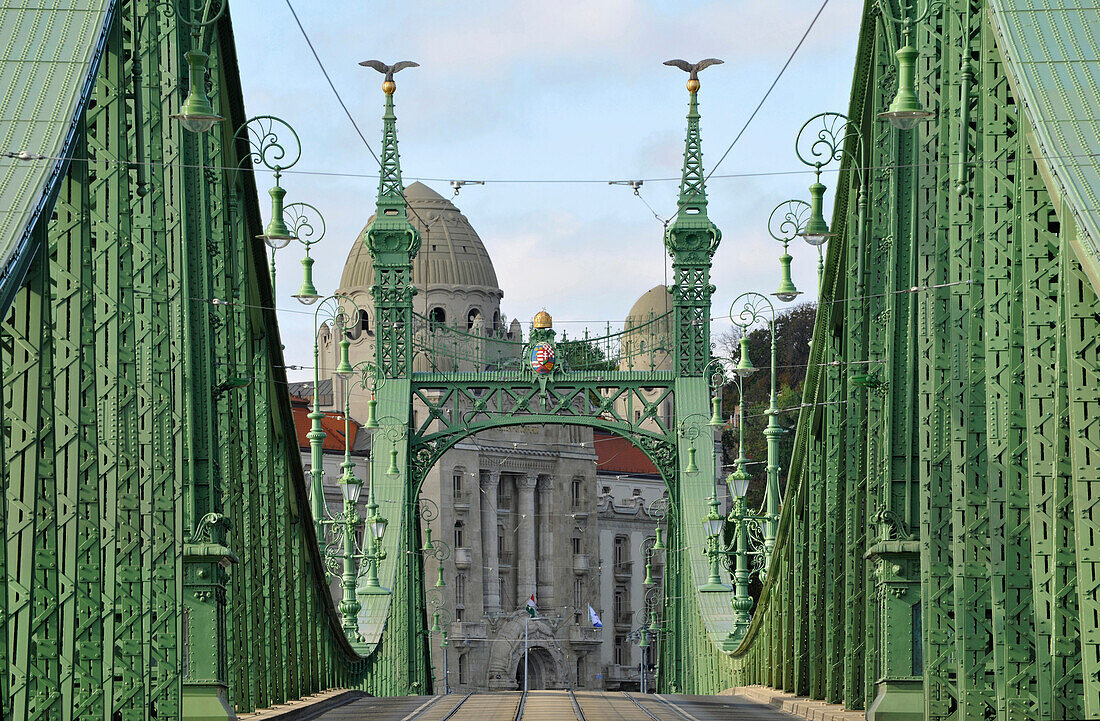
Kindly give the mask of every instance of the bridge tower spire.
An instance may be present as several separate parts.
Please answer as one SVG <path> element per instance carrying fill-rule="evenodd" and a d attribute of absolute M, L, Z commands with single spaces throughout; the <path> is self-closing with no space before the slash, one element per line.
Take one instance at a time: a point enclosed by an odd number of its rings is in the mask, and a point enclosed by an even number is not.
<path fill-rule="evenodd" d="M 664 63 L 688 72 L 689 105 L 683 167 L 676 217 L 666 230 L 664 243 L 673 260 L 674 284 L 672 288 L 674 339 L 677 375 L 699 377 L 710 358 L 710 299 L 715 289 L 710 283 L 711 260 L 721 238 L 721 233 L 708 216 L 700 130 L 700 115 L 698 107 L 699 70 L 724 61 L 711 58 L 693 64 L 680 60 L 670 60 Z"/>
<path fill-rule="evenodd" d="M 418 67 L 417 63 L 408 60 L 389 65 L 376 60 L 367 60 L 359 64 L 377 70 L 385 75 L 382 87 L 385 98 L 379 181 L 375 215 L 368 226 L 365 237 L 374 265 L 374 283 L 371 290 L 377 318 L 376 362 L 383 375 L 392 378 L 407 378 L 411 367 L 412 299 L 417 291 L 411 282 L 412 262 L 420 247 L 420 235 L 408 220 L 406 200 L 404 196 L 398 148 L 397 125 L 393 98 L 396 88 L 394 73 L 409 67 Z"/>

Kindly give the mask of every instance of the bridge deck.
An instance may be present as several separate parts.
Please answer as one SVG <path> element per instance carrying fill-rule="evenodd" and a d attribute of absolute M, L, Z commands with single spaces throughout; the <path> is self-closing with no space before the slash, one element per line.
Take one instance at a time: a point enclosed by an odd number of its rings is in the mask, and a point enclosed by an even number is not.
<path fill-rule="evenodd" d="M 796 717 L 738 696 L 678 696 L 619 693 L 552 691 L 534 691 L 526 695 L 516 692 L 377 698 L 364 698 L 319 715 L 316 721 L 463 721 L 624 721 L 788 721 Z"/>

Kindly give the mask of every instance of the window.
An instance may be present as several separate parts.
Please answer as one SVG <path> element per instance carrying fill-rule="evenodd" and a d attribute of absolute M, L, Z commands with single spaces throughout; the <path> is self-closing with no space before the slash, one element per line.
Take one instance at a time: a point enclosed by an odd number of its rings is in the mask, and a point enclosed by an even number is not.
<path fill-rule="evenodd" d="M 438 306 L 429 310 L 429 329 L 433 331 L 445 325 L 446 321 L 446 315 L 444 310 Z"/>
<path fill-rule="evenodd" d="M 469 683 L 468 676 L 468 657 L 466 653 L 459 656 L 458 663 L 458 683 L 464 685 Z"/>
<path fill-rule="evenodd" d="M 474 308 L 469 311 L 467 319 L 467 330 L 472 330 L 475 323 L 480 319 L 481 315 L 478 309 Z"/>
<path fill-rule="evenodd" d="M 581 578 L 574 581 L 573 598 L 573 606 L 580 609 L 584 604 L 584 582 Z"/>
<path fill-rule="evenodd" d="M 584 656 L 582 655 L 577 657 L 576 666 L 576 686 L 582 689 L 585 685 L 585 669 Z"/>
<path fill-rule="evenodd" d="M 498 554 L 498 558 L 503 559 L 505 549 L 504 536 L 498 532 L 497 541 Z"/>
<path fill-rule="evenodd" d="M 637 422 L 641 420 L 641 410 L 635 410 L 635 421 Z"/>
<path fill-rule="evenodd" d="M 574 555 L 578 555 L 582 553 L 582 545 L 583 541 L 580 529 L 575 529 L 572 538 L 572 551 Z"/>
<path fill-rule="evenodd" d="M 572 506 L 575 508 L 581 505 L 583 498 L 583 494 L 582 479 L 578 478 L 573 478 L 571 485 L 571 496 Z"/>
<path fill-rule="evenodd" d="M 624 636 L 616 636 L 614 642 L 614 663 L 617 665 L 625 665 L 625 656 L 624 652 L 625 640 Z"/>
<path fill-rule="evenodd" d="M 453 474 L 453 495 L 454 499 L 459 500 L 462 498 L 463 492 L 463 472 L 460 470 L 455 470 Z"/>
<path fill-rule="evenodd" d="M 626 590 L 622 587 L 618 587 L 615 589 L 614 600 L 614 610 L 616 622 L 617 623 L 626 619 L 627 612 L 626 603 Z"/>
<path fill-rule="evenodd" d="M 456 604 L 463 605 L 465 604 L 465 595 L 466 579 L 465 574 L 460 573 L 456 575 L 455 582 L 455 600 Z"/>
<path fill-rule="evenodd" d="M 465 547 L 464 538 L 464 527 L 462 521 L 456 521 L 454 528 L 454 548 Z"/>
<path fill-rule="evenodd" d="M 460 623 L 464 621 L 465 611 L 464 607 L 456 607 L 455 614 L 455 620 Z"/>
<path fill-rule="evenodd" d="M 502 576 L 499 580 L 499 593 L 501 601 L 501 606 L 503 610 L 511 610 L 511 605 L 508 601 L 508 596 L 506 592 L 506 585 L 505 580 Z"/>
<path fill-rule="evenodd" d="M 633 494 L 631 494 L 635 497 L 638 497 L 642 495 L 641 490 L 642 489 L 636 488 L 633 489 Z"/>
<path fill-rule="evenodd" d="M 614 540 L 614 562 L 617 567 L 621 566 L 626 563 L 629 559 L 628 539 L 624 536 L 616 536 Z"/>

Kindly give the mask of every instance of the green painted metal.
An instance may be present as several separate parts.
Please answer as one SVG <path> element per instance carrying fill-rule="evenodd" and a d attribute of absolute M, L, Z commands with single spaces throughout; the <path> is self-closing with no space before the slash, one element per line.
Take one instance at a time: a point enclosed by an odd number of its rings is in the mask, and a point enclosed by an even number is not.
<path fill-rule="evenodd" d="M 17 3 L 0 10 L 0 35 L 22 40 L 10 43 L 0 61 L 0 72 L 5 88 L 4 121 L 0 127 L 0 221 L 0 313 L 7 310 L 35 251 L 32 234 L 34 227 L 56 198 L 76 137 L 77 123 L 96 74 L 114 4 L 108 0 L 85 0 L 78 2 L 26 5 Z"/>
<path fill-rule="evenodd" d="M 698 591 L 711 575 L 702 520 L 714 491 L 714 456 L 708 452 L 710 264 L 721 234 L 708 217 L 697 97 L 700 65 L 671 61 L 691 72 L 684 167 L 676 217 L 663 238 L 674 267 L 671 371 L 627 347 L 629 331 L 555 343 L 567 364 L 544 376 L 523 365 L 531 345 L 477 345 L 471 335 L 436 329 L 412 312 L 411 262 L 420 247 L 402 193 L 392 75 L 384 83 L 382 172 L 375 220 L 364 237 L 374 257 L 379 369 L 371 488 L 390 524 L 375 571 L 390 594 L 358 593 L 361 643 L 349 644 L 328 591 L 288 401 L 255 180 L 247 168 L 248 142 L 232 132 L 245 121 L 228 12 L 196 31 L 153 0 L 122 0 L 98 11 L 104 30 L 99 64 L 88 36 L 78 44 L 94 82 L 82 104 L 76 67 L 48 132 L 73 159 L 52 192 L 38 174 L 18 204 L 29 233 L 27 270 L 0 327 L 0 368 L 3 372 L 0 639 L 3 718 L 122 719 L 222 718 L 343 684 L 388 696 L 432 691 L 417 494 L 426 471 L 458 440 L 483 430 L 525 424 L 585 424 L 629 438 L 653 459 L 670 488 L 666 584 L 656 636 L 662 692 L 712 693 L 739 683 L 762 683 L 864 709 L 872 719 L 1070 718 L 1100 715 L 1100 640 L 1096 498 L 1100 496 L 1100 310 L 1091 250 L 1096 230 L 1088 180 L 1096 164 L 1062 162 L 1087 144 L 1092 98 L 1076 99 L 1064 87 L 1096 81 L 1090 10 L 977 0 L 865 7 L 846 131 L 802 412 L 789 464 L 769 456 L 769 485 L 784 464 L 790 469 L 768 574 L 747 633 L 727 594 Z M 196 49 L 210 56 L 205 91 L 223 122 L 204 134 L 185 133 L 173 116 L 188 93 L 186 54 Z M 936 116 L 902 132 L 879 119 L 898 91 L 897 52 L 911 43 L 916 99 Z M 1082 57 L 1056 77 L 1042 65 L 1060 53 L 1041 10 L 1059 18 Z M 429 373 L 415 370 L 418 353 L 449 359 Z M 1073 131 L 1056 129 L 1047 118 L 1064 110 Z M 553 329 L 539 329 L 530 340 L 554 343 Z M 62 133 L 66 111 L 78 120 L 70 138 Z M 672 420 L 657 412 L 671 398 Z"/>
<path fill-rule="evenodd" d="M 252 173 L 232 171 L 249 152 L 224 123 L 208 135 L 187 134 L 171 119 L 187 89 L 181 70 L 190 39 L 172 9 L 155 2 L 118 2 L 78 27 L 106 26 L 99 63 L 79 59 L 77 33 L 62 44 L 51 23 L 66 23 L 67 9 L 39 9 L 44 66 L 59 47 L 77 59 L 66 73 L 77 91 L 88 68 L 94 71 L 87 104 L 74 105 L 77 123 L 70 143 L 55 154 L 72 157 L 45 212 L 33 225 L 32 261 L 0 328 L 0 366 L 3 372 L 2 652 L 3 718 L 127 719 L 225 717 L 358 679 L 364 662 L 346 642 L 329 597 L 313 533 L 290 410 L 263 245 L 253 238 L 262 230 Z M 229 20 L 225 16 L 207 30 L 211 100 L 231 122 L 244 122 Z"/>
<path fill-rule="evenodd" d="M 731 676 L 739 683 L 767 683 L 868 711 L 868 718 L 1084 718 L 1096 713 L 1100 687 L 1096 672 L 1097 602 L 1094 596 L 1096 445 L 1100 312 L 1082 220 L 1095 206 L 1064 187 L 1081 179 L 1054 181 L 1061 147 L 1073 153 L 1074 137 L 1040 147 L 1029 113 L 1052 104 L 1067 112 L 1067 136 L 1097 125 L 1084 109 L 1093 98 L 1066 100 L 1060 87 L 1071 77 L 1096 84 L 1093 55 L 1076 56 L 1094 8 L 951 0 L 929 7 L 866 6 L 849 112 L 868 145 L 844 161 L 836 202 L 810 367 L 799 424 L 774 564 L 745 642 L 731 654 Z M 899 131 L 876 119 L 898 87 L 893 55 L 900 39 L 895 18 L 928 16 L 914 27 L 917 96 L 936 116 L 914 130 Z M 1048 23 L 1063 21 L 1072 36 L 1058 49 Z M 860 166 L 868 169 L 869 212 L 863 217 Z M 1069 76 L 1052 70 L 1064 52 Z M 817 532 L 823 502 L 827 533 Z"/>

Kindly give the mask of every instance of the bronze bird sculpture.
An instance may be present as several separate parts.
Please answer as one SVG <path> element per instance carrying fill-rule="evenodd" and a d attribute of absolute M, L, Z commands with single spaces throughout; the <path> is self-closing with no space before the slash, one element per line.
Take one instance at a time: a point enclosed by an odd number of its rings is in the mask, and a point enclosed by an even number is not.
<path fill-rule="evenodd" d="M 708 58 L 693 64 L 681 59 L 674 59 L 663 62 L 664 65 L 676 67 L 684 71 L 689 73 L 689 79 L 687 87 L 690 92 L 696 92 L 700 85 L 698 78 L 698 72 L 712 65 L 721 64 L 725 61 L 715 58 Z"/>
<path fill-rule="evenodd" d="M 394 80 L 394 74 L 406 68 L 415 67 L 419 67 L 419 64 L 413 61 L 400 61 L 392 65 L 388 65 L 377 60 L 368 60 L 358 63 L 362 66 L 373 68 L 384 75 L 383 91 L 390 96 L 394 91 L 396 87 Z"/>

